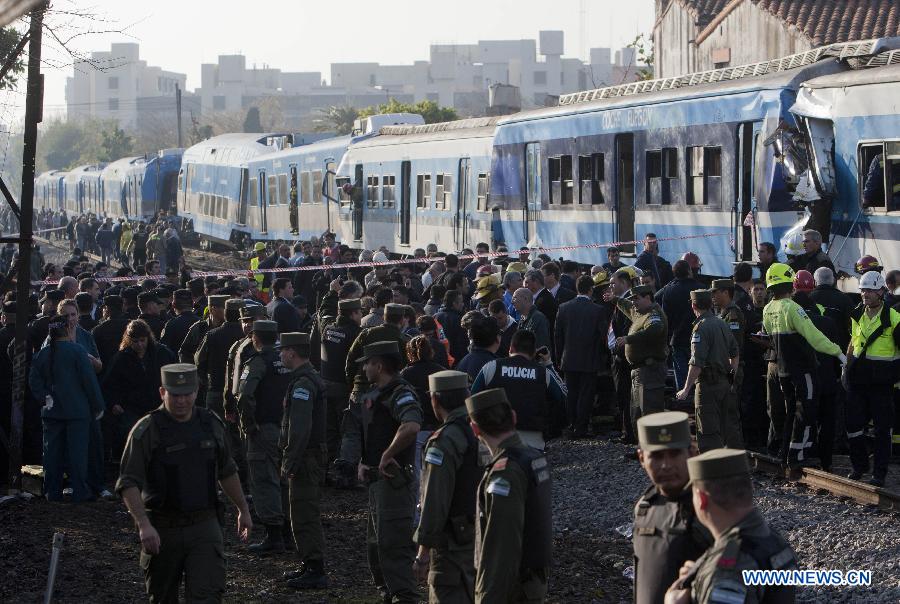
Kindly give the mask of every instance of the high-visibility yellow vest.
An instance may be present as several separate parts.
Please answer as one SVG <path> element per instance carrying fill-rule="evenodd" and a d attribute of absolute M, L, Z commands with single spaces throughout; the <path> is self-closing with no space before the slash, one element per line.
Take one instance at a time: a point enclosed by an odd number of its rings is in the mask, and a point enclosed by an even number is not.
<path fill-rule="evenodd" d="M 266 288 L 263 288 L 264 274 L 260 273 L 258 274 L 254 274 L 254 278 L 257 282 L 260 293 L 266 291 Z M 260 261 L 258 257 L 254 256 L 250 261 L 250 270 L 257 270 Z"/>

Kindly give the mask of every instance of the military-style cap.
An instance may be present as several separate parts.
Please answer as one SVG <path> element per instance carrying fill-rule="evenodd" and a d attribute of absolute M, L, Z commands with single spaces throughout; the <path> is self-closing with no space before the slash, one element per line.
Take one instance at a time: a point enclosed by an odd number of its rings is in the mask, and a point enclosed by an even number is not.
<path fill-rule="evenodd" d="M 709 290 L 694 290 L 690 292 L 690 298 L 692 302 L 702 302 L 711 303 L 711 295 Z"/>
<path fill-rule="evenodd" d="M 55 304 L 65 299 L 65 291 L 58 289 L 53 289 L 45 292 L 43 297 L 41 298 L 40 303 L 42 304 L 46 301 L 53 301 Z"/>
<path fill-rule="evenodd" d="M 727 448 L 720 448 L 708 451 L 695 457 L 689 458 L 687 462 L 690 480 L 711 480 L 751 474 L 746 451 Z"/>
<path fill-rule="evenodd" d="M 123 304 L 123 300 L 122 296 L 109 294 L 103 297 L 103 306 L 121 308 Z"/>
<path fill-rule="evenodd" d="M 198 390 L 199 385 L 196 365 L 191 364 L 181 363 L 165 365 L 161 369 L 161 381 L 162 385 L 169 393 L 177 395 L 185 394 L 189 394 Z"/>
<path fill-rule="evenodd" d="M 308 308 L 308 303 L 306 299 L 303 295 L 298 295 L 291 297 L 290 303 L 296 308 Z"/>
<path fill-rule="evenodd" d="M 257 320 L 253 322 L 252 330 L 253 332 L 262 333 L 268 332 L 269 333 L 278 333 L 278 326 L 277 322 L 268 320 Z"/>
<path fill-rule="evenodd" d="M 505 390 L 501 388 L 495 388 L 479 392 L 467 398 L 465 402 L 467 411 L 470 415 L 474 414 L 497 405 L 509 405 Z"/>
<path fill-rule="evenodd" d="M 363 355 L 356 361 L 360 363 L 374 357 L 384 357 L 388 356 L 400 358 L 400 350 L 397 341 L 380 341 L 364 346 Z M 402 308 L 402 305 L 393 305 Z"/>
<path fill-rule="evenodd" d="M 338 309 L 341 311 L 346 311 L 361 310 L 361 301 L 357 298 L 352 299 L 346 299 L 338 301 Z"/>
<path fill-rule="evenodd" d="M 240 307 L 240 318 L 242 321 L 247 320 L 256 320 L 267 316 L 267 312 L 264 306 L 256 304 L 251 304 L 249 305 L 245 304 Z"/>
<path fill-rule="evenodd" d="M 406 305 L 390 303 L 385 306 L 384 315 L 385 317 L 398 318 L 402 318 L 405 314 Z"/>
<path fill-rule="evenodd" d="M 192 301 L 193 297 L 191 291 L 187 289 L 179 289 L 174 292 L 174 297 L 176 301 Z"/>
<path fill-rule="evenodd" d="M 141 292 L 141 288 L 137 286 L 130 286 L 123 289 L 121 294 L 124 300 L 127 300 L 131 302 L 136 302 L 138 297 Z"/>
<path fill-rule="evenodd" d="M 468 374 L 462 372 L 450 370 L 444 370 L 432 374 L 428 376 L 428 384 L 430 392 L 437 392 L 469 388 Z"/>
<path fill-rule="evenodd" d="M 309 334 L 298 332 L 287 332 L 281 334 L 277 348 L 290 347 L 296 347 L 302 349 L 309 349 L 310 343 Z"/>
<path fill-rule="evenodd" d="M 719 290 L 732 289 L 736 286 L 732 279 L 717 279 L 712 281 L 710 291 L 715 291 Z"/>
<path fill-rule="evenodd" d="M 651 452 L 666 449 L 686 449 L 690 447 L 691 441 L 688 417 L 686 413 L 673 411 L 654 413 L 643 416 L 637 420 L 638 436 L 640 447 L 644 452 Z"/>
<path fill-rule="evenodd" d="M 194 287 L 202 289 L 205 284 L 204 277 L 197 277 L 189 280 L 187 285 Z"/>
<path fill-rule="evenodd" d="M 229 297 L 225 302 L 225 310 L 242 310 L 245 306 L 244 300 L 237 298 L 233 298 Z"/>
<path fill-rule="evenodd" d="M 159 304 L 165 303 L 160 298 L 156 290 L 140 293 L 137 297 L 138 304 L 144 304 L 148 302 L 151 302 Z"/>
<path fill-rule="evenodd" d="M 208 305 L 211 307 L 222 308 L 226 307 L 227 300 L 229 300 L 229 296 L 225 295 L 209 295 L 208 298 Z"/>
<path fill-rule="evenodd" d="M 648 285 L 639 285 L 631 288 L 628 292 L 625 299 L 631 300 L 636 298 L 640 296 L 652 295 L 653 291 L 652 287 Z"/>

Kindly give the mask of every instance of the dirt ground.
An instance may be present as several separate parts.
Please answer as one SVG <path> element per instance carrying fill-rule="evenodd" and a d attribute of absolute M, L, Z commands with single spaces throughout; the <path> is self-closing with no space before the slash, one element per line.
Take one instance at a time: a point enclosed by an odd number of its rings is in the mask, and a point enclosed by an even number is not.
<path fill-rule="evenodd" d="M 48 572 L 53 532 L 60 531 L 66 535 L 58 573 L 55 602 L 145 602 L 142 574 L 138 565 L 139 545 L 133 525 L 122 503 L 118 501 L 81 504 L 51 503 L 36 498 L 29 501 L 18 500 L 0 505 L 0 602 L 36 602 L 42 599 Z M 264 559 L 251 554 L 236 538 L 233 526 L 234 514 L 229 510 L 226 532 L 227 583 L 225 600 L 229 602 L 326 602 L 371 603 L 381 602 L 368 574 L 365 551 L 365 494 L 361 491 L 351 492 L 326 489 L 322 500 L 327 544 L 327 568 L 330 584 L 328 589 L 315 592 L 296 592 L 279 579 L 281 574 L 295 565 L 294 553 Z M 621 540 L 577 535 L 558 537 L 555 541 L 555 565 L 551 587 L 551 602 L 617 602 L 630 600 L 630 582 L 622 577 L 621 560 L 630 556 L 628 542 Z M 255 540 L 261 539 L 261 526 L 254 531 Z"/>

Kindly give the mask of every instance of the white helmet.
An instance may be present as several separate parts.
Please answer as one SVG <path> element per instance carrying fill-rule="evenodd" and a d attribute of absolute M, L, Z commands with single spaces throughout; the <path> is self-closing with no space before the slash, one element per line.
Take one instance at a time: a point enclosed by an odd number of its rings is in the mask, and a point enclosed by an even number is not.
<path fill-rule="evenodd" d="M 885 288 L 886 286 L 884 278 L 879 272 L 873 271 L 868 271 L 859 279 L 859 290 L 874 290 L 879 291 Z"/>
<path fill-rule="evenodd" d="M 803 235 L 801 230 L 796 232 L 786 234 L 782 239 L 782 250 L 786 256 L 797 256 L 805 253 L 805 249 L 803 246 Z"/>

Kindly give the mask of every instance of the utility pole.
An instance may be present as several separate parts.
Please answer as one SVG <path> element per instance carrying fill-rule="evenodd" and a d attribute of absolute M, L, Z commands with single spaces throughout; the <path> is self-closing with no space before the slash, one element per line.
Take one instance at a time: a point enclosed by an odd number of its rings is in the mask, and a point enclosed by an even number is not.
<path fill-rule="evenodd" d="M 47 3 L 43 2 L 32 10 L 29 31 L 29 48 L 26 103 L 23 148 L 23 163 L 19 223 L 19 253 L 17 271 L 17 304 L 20 308 L 17 313 L 13 362 L 12 396 L 9 447 L 9 492 L 18 492 L 21 486 L 23 418 L 25 387 L 28 374 L 27 349 L 28 344 L 26 320 L 28 302 L 31 292 L 31 263 L 33 240 L 33 203 L 37 126 L 42 121 L 43 77 L 40 72 L 42 25 Z"/>
<path fill-rule="evenodd" d="M 182 123 L 182 92 L 178 83 L 176 83 L 175 86 L 176 108 L 177 114 L 177 144 L 178 148 L 183 148 Z"/>

